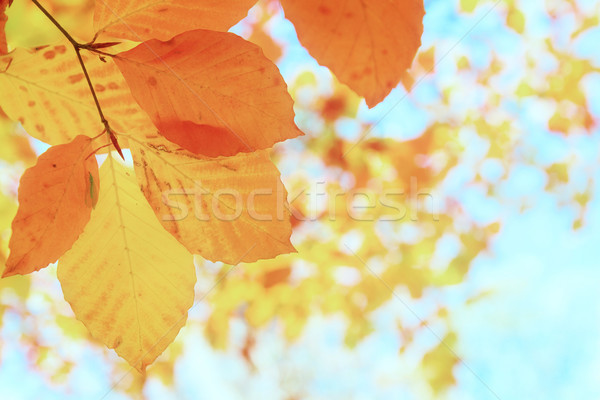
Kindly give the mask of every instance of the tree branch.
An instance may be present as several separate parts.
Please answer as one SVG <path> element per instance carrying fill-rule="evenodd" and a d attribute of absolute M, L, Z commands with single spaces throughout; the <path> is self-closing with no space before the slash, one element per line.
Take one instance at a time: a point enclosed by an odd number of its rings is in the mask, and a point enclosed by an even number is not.
<path fill-rule="evenodd" d="M 81 49 L 91 49 L 90 44 L 81 44 L 74 39 L 60 24 L 39 2 L 38 0 L 31 0 L 42 12 L 60 31 L 69 41 L 73 46 L 92 95 L 95 104 L 102 123 L 104 126 L 105 130 L 118 153 L 124 159 L 122 151 L 115 136 L 114 132 L 111 128 L 108 121 L 104 115 L 94 88 L 90 77 L 82 57 L 81 54 Z"/>

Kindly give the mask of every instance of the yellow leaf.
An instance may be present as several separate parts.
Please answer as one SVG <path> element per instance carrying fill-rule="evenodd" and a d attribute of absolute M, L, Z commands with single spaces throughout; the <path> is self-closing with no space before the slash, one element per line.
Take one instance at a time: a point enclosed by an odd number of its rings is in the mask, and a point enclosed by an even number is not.
<path fill-rule="evenodd" d="M 13 219 L 16 214 L 17 207 L 16 200 L 16 195 L 14 199 L 10 193 L 6 193 L 0 190 L 0 231 L 10 228 L 11 223 Z"/>
<path fill-rule="evenodd" d="M 94 25 L 99 33 L 105 33 L 112 36 L 137 41 L 142 41 L 154 38 L 162 40 L 167 40 L 178 34 L 195 29 L 205 29 L 219 31 L 226 31 L 239 21 L 245 17 L 256 0 L 125 0 L 103 0 L 96 2 Z"/>
<path fill-rule="evenodd" d="M 461 11 L 469 13 L 473 12 L 478 4 L 479 0 L 460 0 L 460 7 Z"/>
<path fill-rule="evenodd" d="M 456 383 L 456 379 L 454 376 L 453 369 L 460 361 L 453 349 L 456 347 L 457 337 L 454 332 L 449 332 L 436 347 L 431 350 L 423 357 L 422 366 L 427 380 L 436 394 L 440 394 Z"/>
<path fill-rule="evenodd" d="M 564 116 L 557 110 L 553 115 L 548 122 L 548 127 L 551 131 L 564 133 L 568 133 L 573 123 L 572 120 Z"/>
<path fill-rule="evenodd" d="M 507 26 L 511 28 L 518 33 L 521 34 L 525 31 L 525 17 L 523 13 L 517 9 L 513 7 L 510 11 L 507 16 Z"/>
<path fill-rule="evenodd" d="M 94 137 L 102 131 L 104 127 L 100 120 L 91 93 L 71 44 L 65 43 L 59 45 L 42 47 L 34 50 L 18 49 L 0 58 L 0 106 L 12 120 L 21 122 L 27 132 L 35 138 L 52 145 L 69 142 L 84 131 Z M 131 95 L 129 88 L 119 71 L 110 59 L 105 62 L 100 61 L 97 55 L 82 54 L 86 66 L 90 74 L 103 111 L 113 129 L 120 133 L 146 125 L 153 126 L 148 117 L 139 107 Z"/>
<path fill-rule="evenodd" d="M 576 38 L 580 35 L 588 30 L 597 26 L 600 22 L 600 16 L 596 15 L 586 16 L 585 18 L 580 24 L 577 30 L 571 34 L 571 39 L 575 39 Z"/>
<path fill-rule="evenodd" d="M 360 341 L 370 334 L 375 330 L 371 322 L 362 315 L 352 319 L 351 320 L 345 335 L 344 342 L 349 348 L 353 349 L 358 345 Z"/>
<path fill-rule="evenodd" d="M 19 134 L 16 130 L 17 124 L 5 118 L 0 117 L 0 141 L 2 142 L 2 146 L 0 146 L 0 159 L 12 164 L 19 162 L 22 162 L 28 166 L 36 162 L 37 156 L 33 150 L 27 136 L 23 134 Z"/>
<path fill-rule="evenodd" d="M 174 339 L 187 318 L 187 310 L 191 307 L 194 297 L 195 272 L 191 255 L 160 226 L 138 187 L 132 172 L 110 157 L 100 169 L 101 196 L 88 224 L 77 242 L 59 261 L 58 274 L 65 298 L 71 305 L 77 318 L 84 323 L 94 337 L 113 349 L 131 365 L 141 372 L 158 357 Z"/>
<path fill-rule="evenodd" d="M 4 278 L 0 280 L 0 293 L 6 293 L 7 290 L 12 290 L 18 297 L 24 301 L 28 299 L 29 295 L 31 292 L 31 277 L 27 275 L 15 275 L 10 277 Z M 0 315 L 2 314 L 0 311 Z"/>
<path fill-rule="evenodd" d="M 470 62 L 468 58 L 464 56 L 461 56 L 457 61 L 457 68 L 460 70 L 470 69 Z"/>
<path fill-rule="evenodd" d="M 522 82 L 518 87 L 515 92 L 515 95 L 520 98 L 535 95 L 536 91 L 526 82 Z"/>
<path fill-rule="evenodd" d="M 32 2 L 24 1 L 12 1 L 12 5 L 7 10 L 8 20 L 6 24 L 6 32 L 9 48 L 15 49 L 19 47 L 30 48 L 57 42 L 63 40 L 64 36 L 56 27 Z M 90 0 L 52 0 L 50 1 L 40 1 L 55 19 L 75 38 L 83 40 L 92 38 L 95 32 L 92 25 L 93 11 L 90 6 Z"/>
<path fill-rule="evenodd" d="M 64 334 L 71 339 L 88 338 L 88 333 L 85 328 L 80 321 L 75 320 L 71 317 L 64 316 L 60 314 L 56 316 L 56 325 L 61 328 Z"/>
<path fill-rule="evenodd" d="M 198 254 L 211 261 L 221 261 L 231 264 L 254 261 L 296 251 L 290 243 L 291 227 L 287 205 L 287 192 L 280 180 L 280 173 L 270 160 L 267 150 L 214 159 L 201 157 L 182 150 L 178 150 L 162 137 L 157 137 L 146 142 L 130 141 L 136 174 L 145 195 L 163 226 L 192 253 Z"/>
<path fill-rule="evenodd" d="M 278 306 L 278 299 L 268 295 L 263 295 L 248 304 L 244 314 L 249 324 L 254 327 L 260 327 L 266 325 L 271 318 L 273 318 Z"/>

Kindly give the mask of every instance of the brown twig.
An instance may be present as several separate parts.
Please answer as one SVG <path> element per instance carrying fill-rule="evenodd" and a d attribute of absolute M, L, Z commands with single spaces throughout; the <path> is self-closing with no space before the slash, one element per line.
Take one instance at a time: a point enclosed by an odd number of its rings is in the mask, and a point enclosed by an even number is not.
<path fill-rule="evenodd" d="M 94 88 L 90 77 L 82 57 L 81 54 L 81 49 L 85 49 L 104 54 L 104 52 L 100 52 L 93 48 L 91 44 L 82 44 L 76 41 L 62 26 L 39 2 L 38 0 L 31 0 L 42 12 L 60 31 L 68 40 L 73 46 L 92 95 L 102 123 L 113 145 L 121 157 L 124 159 L 122 151 L 119 145 L 114 132 L 111 128 L 108 121 L 104 115 Z M 105 55 L 110 56 L 107 52 Z"/>

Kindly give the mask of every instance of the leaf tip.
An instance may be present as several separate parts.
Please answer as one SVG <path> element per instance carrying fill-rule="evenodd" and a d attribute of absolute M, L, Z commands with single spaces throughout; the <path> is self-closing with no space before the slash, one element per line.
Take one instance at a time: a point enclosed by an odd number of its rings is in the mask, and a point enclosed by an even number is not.
<path fill-rule="evenodd" d="M 135 370 L 143 376 L 145 377 L 146 375 L 146 369 L 150 363 L 144 362 L 143 362 L 134 366 Z"/>
<path fill-rule="evenodd" d="M 125 160 L 125 159 L 121 148 L 117 140 L 115 135 L 111 132 L 109 136 L 110 136 L 110 139 L 113 145 L 124 162 Z"/>
<path fill-rule="evenodd" d="M 16 268 L 9 266 L 8 262 L 4 270 L 0 279 L 6 278 L 20 274 Z"/>

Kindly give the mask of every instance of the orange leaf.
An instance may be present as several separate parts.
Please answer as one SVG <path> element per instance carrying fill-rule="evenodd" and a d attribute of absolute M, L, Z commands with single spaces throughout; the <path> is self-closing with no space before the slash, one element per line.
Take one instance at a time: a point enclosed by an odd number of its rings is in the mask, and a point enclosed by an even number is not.
<path fill-rule="evenodd" d="M 287 91 L 287 87 L 275 65 L 265 57 L 259 47 L 231 33 L 197 30 L 184 33 L 167 42 L 151 40 L 119 55 L 114 59 L 129 84 L 134 98 L 148 114 L 162 135 L 171 141 L 194 153 L 213 157 L 234 155 L 240 152 L 249 152 L 270 147 L 277 142 L 301 135 L 294 122 L 293 102 Z"/>
<path fill-rule="evenodd" d="M 178 149 L 163 138 L 159 137 L 145 142 L 130 141 L 135 170 L 143 192 L 162 225 L 191 252 L 200 255 L 209 260 L 234 264 L 272 258 L 278 255 L 296 251 L 290 242 L 291 231 L 290 213 L 287 207 L 287 193 L 280 179 L 280 173 L 271 161 L 266 151 L 242 154 L 233 157 L 209 159 Z"/>
<path fill-rule="evenodd" d="M 264 287 L 268 289 L 280 283 L 287 281 L 291 274 L 291 268 L 288 266 L 284 266 L 284 267 L 267 271 L 266 271 L 262 277 L 262 283 Z"/>
<path fill-rule="evenodd" d="M 162 40 L 167 40 L 176 35 L 187 31 L 200 28 L 218 31 L 226 31 L 247 15 L 248 11 L 257 0 L 126 0 L 103 0 L 96 2 L 94 25 L 99 33 L 105 33 L 111 36 L 137 41 L 142 41 L 154 38 Z"/>
<path fill-rule="evenodd" d="M 27 274 L 40 269 L 55 261 L 70 248 L 82 232 L 90 217 L 91 209 L 97 198 L 98 192 L 98 168 L 95 157 L 85 158 L 92 152 L 91 139 L 80 134 L 70 143 L 52 147 L 40 156 L 36 165 L 26 170 L 21 179 L 18 192 L 19 208 L 12 224 L 13 233 L 9 245 L 11 250 L 3 276 L 10 276 L 16 274 Z"/>
<path fill-rule="evenodd" d="M 267 58 L 275 63 L 282 57 L 283 53 L 282 46 L 273 40 L 272 36 L 266 32 L 263 28 L 259 26 L 255 26 L 250 37 L 247 39 L 251 42 L 261 47 L 264 53 Z"/>
<path fill-rule="evenodd" d="M 4 29 L 8 18 L 5 12 L 7 7 L 9 6 L 9 0 L 0 0 L 0 55 L 8 54 L 8 48 Z"/>
<path fill-rule="evenodd" d="M 420 40 L 423 30 L 422 20 L 424 15 L 423 0 L 390 1 L 374 0 L 334 0 L 325 2 L 321 0 L 281 0 L 286 16 L 295 26 L 300 41 L 317 61 L 331 70 L 341 82 L 346 84 L 360 95 L 365 97 L 368 106 L 372 107 L 381 102 L 400 81 L 403 72 L 409 68 L 420 45 Z"/>

